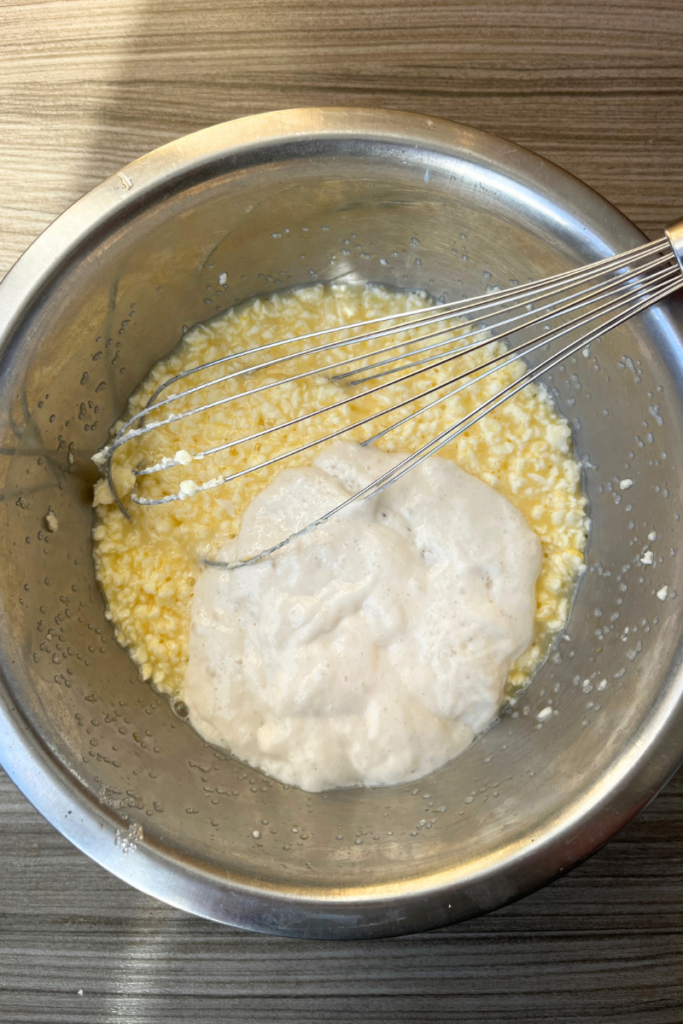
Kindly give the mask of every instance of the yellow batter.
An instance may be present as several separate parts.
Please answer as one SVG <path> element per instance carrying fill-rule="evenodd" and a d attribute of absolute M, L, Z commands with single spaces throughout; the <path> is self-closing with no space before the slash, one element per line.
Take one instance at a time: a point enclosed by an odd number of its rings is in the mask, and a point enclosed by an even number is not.
<path fill-rule="evenodd" d="M 180 689 L 187 661 L 190 604 L 203 559 L 210 558 L 239 531 L 242 514 L 256 495 L 283 467 L 311 463 L 319 448 L 194 497 L 150 508 L 131 502 L 131 490 L 148 499 L 176 493 L 185 479 L 200 483 L 239 470 L 401 400 L 439 381 L 478 364 L 483 356 L 473 353 L 447 368 L 428 370 L 418 381 L 392 387 L 300 425 L 295 431 L 281 431 L 205 459 L 135 480 L 132 467 L 152 464 L 181 450 L 195 453 L 334 402 L 349 394 L 345 386 L 318 375 L 225 405 L 166 426 L 124 445 L 114 456 L 114 483 L 132 518 L 123 517 L 104 479 L 95 486 L 94 562 L 119 642 L 127 647 L 144 678 L 171 695 Z M 515 688 L 525 684 L 567 617 L 572 589 L 582 569 L 588 524 L 579 464 L 573 454 L 569 424 L 559 415 L 545 389 L 530 385 L 438 453 L 499 490 L 524 514 L 543 545 L 543 564 L 537 586 L 536 636 L 533 644 L 512 667 L 508 681 Z M 425 293 L 391 291 L 377 286 L 317 285 L 251 301 L 191 330 L 168 358 L 159 362 L 131 398 L 125 419 L 142 408 L 158 386 L 171 376 L 228 353 L 329 327 L 424 307 Z M 414 451 L 518 375 L 524 367 L 520 361 L 492 375 L 381 439 L 377 445 L 387 451 Z M 174 413 L 265 382 L 263 370 L 177 402 L 167 411 Z M 232 363 L 196 375 L 164 392 L 164 396 L 236 368 Z M 270 371 L 270 381 L 316 365 L 309 356 Z M 389 422 L 381 421 L 344 436 L 361 441 Z M 331 351 L 330 363 L 359 348 Z"/>

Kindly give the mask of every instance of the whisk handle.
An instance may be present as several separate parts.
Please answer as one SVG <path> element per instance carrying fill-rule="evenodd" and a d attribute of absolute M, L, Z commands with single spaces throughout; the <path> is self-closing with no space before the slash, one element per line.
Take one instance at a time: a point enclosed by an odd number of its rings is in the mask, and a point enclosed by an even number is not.
<path fill-rule="evenodd" d="M 683 270 L 683 219 L 666 229 L 665 233 L 671 245 L 682 270 Z"/>

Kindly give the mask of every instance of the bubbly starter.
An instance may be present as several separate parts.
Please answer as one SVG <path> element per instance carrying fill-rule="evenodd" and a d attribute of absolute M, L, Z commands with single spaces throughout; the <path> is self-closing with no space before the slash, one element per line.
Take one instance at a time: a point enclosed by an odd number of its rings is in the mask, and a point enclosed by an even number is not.
<path fill-rule="evenodd" d="M 182 694 L 194 726 L 202 735 L 285 782 L 313 791 L 339 786 L 392 784 L 421 777 L 457 755 L 497 714 L 510 664 L 534 639 L 535 586 L 541 565 L 541 545 L 522 515 L 504 496 L 447 460 L 435 456 L 370 501 L 360 502 L 262 562 L 232 570 L 206 569 L 197 586 L 192 606 L 189 663 Z M 248 507 L 238 538 L 224 547 L 218 557 L 230 560 L 248 558 L 310 523 L 398 463 L 403 456 L 337 441 L 308 467 L 283 471 Z"/>

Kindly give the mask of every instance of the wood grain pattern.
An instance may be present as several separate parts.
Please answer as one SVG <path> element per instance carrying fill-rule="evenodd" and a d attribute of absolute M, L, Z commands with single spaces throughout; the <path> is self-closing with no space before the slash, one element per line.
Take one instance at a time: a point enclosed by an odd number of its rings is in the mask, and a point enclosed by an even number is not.
<path fill-rule="evenodd" d="M 379 105 L 419 111 L 463 121 L 529 146 L 582 177 L 652 233 L 681 211 L 681 94 L 683 90 L 683 14 L 679 0 L 586 0 L 538 2 L 517 0 L 421 0 L 345 0 L 344 4 L 301 0 L 93 0 L 0 0 L 0 272 L 6 270 L 35 236 L 60 211 L 100 179 L 139 154 L 170 139 L 219 121 L 272 108 L 325 104 Z"/>
<path fill-rule="evenodd" d="M 31 0 L 0 0 L 0 276 L 55 216 L 104 176 L 156 145 L 215 122 L 264 110 L 302 105 L 341 104 L 397 107 L 463 121 L 526 145 L 583 178 L 652 234 L 683 211 L 683 6 L 680 0 L 343 0 Z M 683 777 L 677 777 L 643 815 L 588 863 L 536 895 L 488 917 L 430 934 L 370 943 L 307 943 L 250 935 L 188 917 L 132 890 L 86 859 L 48 826 L 4 777 L 0 778 L 0 1020 L 9 1024 L 157 1024 L 163 1022 L 400 1022 L 659 1024 L 683 1022 Z"/>
<path fill-rule="evenodd" d="M 355 943 L 313 943 L 247 934 L 190 917 L 143 896 L 86 859 L 49 827 L 6 780 L 0 787 L 0 966 L 0 1019 L 15 1024 L 156 1024 L 230 1021 L 347 1024 L 352 1022 L 506 1024 L 528 1020 L 536 1024 L 675 1024 L 683 1019 L 683 778 L 679 775 L 642 815 L 590 861 L 550 887 L 504 910 L 453 928 L 397 939 Z"/>

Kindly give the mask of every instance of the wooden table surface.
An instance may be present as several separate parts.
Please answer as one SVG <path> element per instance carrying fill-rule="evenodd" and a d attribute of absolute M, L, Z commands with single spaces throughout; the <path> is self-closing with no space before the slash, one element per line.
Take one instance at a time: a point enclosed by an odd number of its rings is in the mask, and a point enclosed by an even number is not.
<path fill-rule="evenodd" d="M 683 212 L 683 0 L 327 0 L 0 0 L 0 276 L 49 222 L 100 179 L 150 148 L 209 124 L 268 109 L 321 104 L 387 106 L 447 117 L 505 136 L 561 164 L 597 189 L 651 234 Z M 162 1022 L 353 1022 L 553 1022 L 669 1024 L 683 1021 L 683 777 L 679 774 L 649 808 L 605 849 L 566 878 L 515 905 L 470 923 L 418 936 L 361 943 L 310 943 L 247 934 L 189 917 L 138 893 L 93 864 L 47 825 L 4 776 L 0 776 L 0 1020 L 9 1024 L 156 1024 Z"/>

